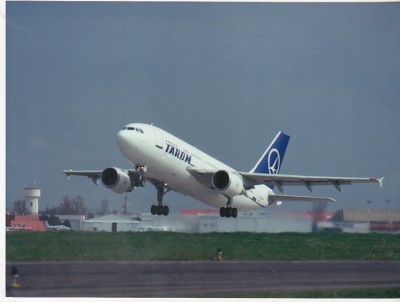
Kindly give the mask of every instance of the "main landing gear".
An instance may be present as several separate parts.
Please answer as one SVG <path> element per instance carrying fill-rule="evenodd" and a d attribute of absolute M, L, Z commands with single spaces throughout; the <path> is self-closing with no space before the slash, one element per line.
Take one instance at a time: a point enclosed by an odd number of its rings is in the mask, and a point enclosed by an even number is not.
<path fill-rule="evenodd" d="M 157 205 L 152 205 L 151 208 L 151 214 L 153 215 L 157 215 L 161 216 L 162 215 L 167 216 L 169 213 L 169 208 L 168 206 L 164 206 L 161 204 Z"/>
<path fill-rule="evenodd" d="M 225 207 L 221 207 L 220 210 L 220 217 L 227 217 L 227 218 L 231 217 L 236 218 L 238 214 L 238 212 L 237 208 Z"/>
<path fill-rule="evenodd" d="M 232 208 L 232 198 L 230 197 L 228 197 L 227 207 L 221 207 L 220 210 L 220 217 L 227 217 L 227 218 L 231 217 L 236 218 L 238 214 L 238 212 L 237 208 Z"/>
<path fill-rule="evenodd" d="M 165 190 L 166 185 L 167 184 L 163 183 L 157 188 L 157 197 L 158 205 L 152 205 L 151 208 L 151 214 L 153 215 L 157 215 L 161 216 L 162 215 L 167 216 L 169 213 L 169 208 L 168 206 L 164 206 L 162 202 L 163 198 L 163 196 L 171 190 L 172 189 L 169 189 Z"/>

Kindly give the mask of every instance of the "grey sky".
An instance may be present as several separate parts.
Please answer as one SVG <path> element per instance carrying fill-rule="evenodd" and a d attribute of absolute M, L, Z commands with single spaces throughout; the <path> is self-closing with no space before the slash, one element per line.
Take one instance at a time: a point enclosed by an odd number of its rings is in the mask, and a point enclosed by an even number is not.
<path fill-rule="evenodd" d="M 15 200 L 23 198 L 23 187 L 35 184 L 42 189 L 41 208 L 58 205 L 64 195 L 82 195 L 87 206 L 99 209 L 101 198 L 110 200 L 110 209 L 120 209 L 125 195 L 118 195 L 102 187 L 97 188 L 86 178 L 72 178 L 68 182 L 62 173 L 63 169 L 102 169 L 109 166 L 131 167 L 118 149 L 115 139 L 117 131 L 128 122 L 153 123 L 239 170 L 249 171 L 278 131 L 283 130 L 292 137 L 280 173 L 289 174 L 370 177 L 385 177 L 383 190 L 374 185 L 354 185 L 339 193 L 333 188 L 316 188 L 312 195 L 333 197 L 339 201 L 328 208 L 366 207 L 365 200 L 370 199 L 373 207 L 383 207 L 385 198 L 391 200 L 390 207 L 400 208 L 400 136 L 400 5 L 385 4 L 169 3 L 100 3 L 8 2 L 6 32 L 7 75 L 6 128 L 6 200 L 9 207 Z M 157 198 L 154 189 L 149 183 L 146 188 L 127 194 L 133 211 L 147 211 Z M 164 197 L 172 212 L 184 208 L 207 207 L 175 192 Z M 305 188 L 287 188 L 286 193 L 309 194 Z M 292 209 L 309 209 L 310 205 L 303 203 L 283 206 Z"/>

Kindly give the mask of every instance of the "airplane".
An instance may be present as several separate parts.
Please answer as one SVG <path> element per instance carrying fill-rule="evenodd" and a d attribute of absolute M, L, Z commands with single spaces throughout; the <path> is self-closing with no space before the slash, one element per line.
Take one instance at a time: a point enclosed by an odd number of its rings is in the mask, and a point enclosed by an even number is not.
<path fill-rule="evenodd" d="M 71 228 L 64 225 L 53 225 L 55 226 L 49 225 L 47 221 L 45 221 L 45 226 L 47 230 L 62 231 L 67 231 L 71 230 Z"/>
<path fill-rule="evenodd" d="M 169 215 L 169 207 L 163 204 L 163 197 L 171 190 L 187 195 L 211 206 L 220 208 L 220 217 L 238 217 L 238 211 L 248 211 L 265 208 L 272 205 L 280 205 L 284 202 L 308 201 L 313 202 L 334 202 L 333 198 L 290 195 L 283 195 L 284 186 L 303 185 L 311 192 L 314 185 L 331 185 L 341 192 L 343 185 L 349 185 L 353 183 L 370 183 L 377 182 L 382 187 L 383 178 L 363 178 L 287 175 L 279 174 L 282 163 L 290 137 L 281 131 L 276 136 L 272 142 L 249 172 L 239 172 L 173 135 L 151 124 L 132 123 L 123 127 L 117 134 L 117 144 L 121 152 L 135 168 L 131 169 L 125 169 L 114 167 L 109 167 L 103 170 L 63 170 L 68 179 L 72 175 L 87 176 L 98 186 L 100 178 L 104 186 L 117 193 L 125 193 L 144 186 L 147 180 L 153 184 L 157 191 L 157 198 L 158 204 L 152 205 L 150 211 L 152 215 Z M 280 193 L 274 193 L 275 186 Z"/>

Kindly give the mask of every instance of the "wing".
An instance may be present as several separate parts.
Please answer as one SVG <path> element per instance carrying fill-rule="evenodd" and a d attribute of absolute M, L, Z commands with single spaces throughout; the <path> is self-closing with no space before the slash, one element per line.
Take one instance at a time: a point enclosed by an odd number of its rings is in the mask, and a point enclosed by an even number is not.
<path fill-rule="evenodd" d="M 344 185 L 350 185 L 353 183 L 379 183 L 380 187 L 382 187 L 383 178 L 362 178 L 340 177 L 311 176 L 287 175 L 283 175 L 281 174 L 277 175 L 257 173 L 248 173 L 240 172 L 244 179 L 247 185 L 252 186 L 259 184 L 265 184 L 271 187 L 276 186 L 280 192 L 283 192 L 283 186 L 303 185 L 310 191 L 312 191 L 312 186 L 317 185 L 331 185 L 335 187 L 338 191 L 342 191 L 341 186 Z"/>
<path fill-rule="evenodd" d="M 124 169 L 112 168 L 124 173 L 128 175 L 131 181 L 132 187 L 133 190 L 136 187 L 144 187 L 144 180 L 149 180 L 157 189 L 164 183 L 157 179 L 152 177 L 147 174 L 134 169 Z M 73 176 L 85 176 L 89 178 L 98 186 L 103 173 L 106 170 L 64 170 L 63 172 L 68 178 L 72 175 Z M 168 188 L 171 189 L 173 188 Z"/>
<path fill-rule="evenodd" d="M 333 185 L 338 191 L 342 191 L 341 186 L 344 185 L 350 185 L 353 183 L 378 183 L 382 187 L 383 178 L 362 178 L 340 177 L 312 176 L 289 175 L 277 174 L 249 173 L 247 172 L 237 172 L 242 176 L 245 189 L 250 189 L 259 184 L 265 184 L 271 187 L 276 186 L 280 192 L 283 192 L 283 186 L 303 185 L 310 191 L 312 191 L 312 186 L 317 185 Z M 213 170 L 200 169 L 193 167 L 188 167 L 187 171 L 195 177 L 198 181 L 204 185 L 212 188 L 212 178 L 217 171 Z"/>
<path fill-rule="evenodd" d="M 103 171 L 101 170 L 82 170 L 78 171 L 70 170 L 64 170 L 63 172 L 67 177 L 69 179 L 71 175 L 82 176 L 86 176 L 90 178 L 97 186 L 98 184 L 98 182 L 101 177 Z"/>

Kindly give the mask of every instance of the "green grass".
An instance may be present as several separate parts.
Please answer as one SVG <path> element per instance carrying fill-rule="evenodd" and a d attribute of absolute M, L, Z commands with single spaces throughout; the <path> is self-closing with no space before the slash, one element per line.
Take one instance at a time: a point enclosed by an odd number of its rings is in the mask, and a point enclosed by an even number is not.
<path fill-rule="evenodd" d="M 116 233 L 54 232 L 36 233 L 8 232 L 6 236 L 6 261 L 87 260 L 137 260 L 141 261 L 148 260 L 152 261 L 163 260 L 208 260 L 213 258 L 218 247 L 222 247 L 224 260 L 400 260 L 400 235 L 374 233 L 370 234 L 320 233 L 313 234 L 291 233 L 270 234 L 266 233 L 223 233 L 191 234 L 162 232 Z"/>
<path fill-rule="evenodd" d="M 369 299 L 374 298 L 381 298 L 379 299 L 387 298 L 400 298 L 400 288 L 389 288 L 387 289 L 356 289 L 334 290 L 299 291 L 275 292 L 251 292 L 241 293 L 225 294 L 221 295 L 221 298 L 302 298 L 307 299 L 311 298 L 328 299 L 351 298 L 358 298 L 356 299 L 367 298 Z M 214 294 L 213 294 L 212 298 L 220 298 Z M 202 297 L 207 299 L 207 296 Z"/>

